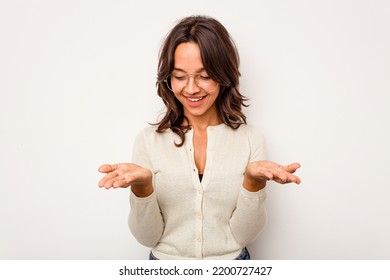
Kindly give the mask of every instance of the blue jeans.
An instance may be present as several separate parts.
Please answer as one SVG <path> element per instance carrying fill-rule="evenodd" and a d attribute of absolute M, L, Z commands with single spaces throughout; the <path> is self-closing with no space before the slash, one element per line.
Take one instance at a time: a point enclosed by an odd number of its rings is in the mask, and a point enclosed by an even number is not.
<path fill-rule="evenodd" d="M 250 256 L 249 252 L 246 247 L 245 247 L 241 253 L 237 258 L 234 259 L 236 260 L 250 260 Z"/>
<path fill-rule="evenodd" d="M 249 252 L 246 247 L 242 250 L 242 251 L 240 255 L 236 258 L 233 260 L 250 260 L 250 256 Z M 151 253 L 153 252 L 150 252 L 149 259 L 150 260 L 159 260 Z"/>

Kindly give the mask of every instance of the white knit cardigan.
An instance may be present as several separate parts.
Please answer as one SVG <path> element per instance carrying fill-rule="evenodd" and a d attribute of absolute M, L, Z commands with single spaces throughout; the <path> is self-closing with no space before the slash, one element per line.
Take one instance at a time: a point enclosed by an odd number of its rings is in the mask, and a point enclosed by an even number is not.
<path fill-rule="evenodd" d="M 249 192 L 242 187 L 243 177 L 246 165 L 250 162 L 265 159 L 265 148 L 263 136 L 254 127 L 247 125 L 242 125 L 237 129 L 232 129 L 224 124 L 209 126 L 207 130 L 207 158 L 203 178 L 200 182 L 194 159 L 193 130 L 187 131 L 184 145 L 180 147 L 175 147 L 174 142 L 179 142 L 179 136 L 170 130 L 163 133 L 156 133 L 156 127 L 148 127 L 141 131 L 135 140 L 133 154 L 133 163 L 152 170 L 154 191 L 150 196 L 144 198 L 136 197 L 131 191 L 130 202 L 129 227 L 135 238 L 142 244 L 152 248 L 153 254 L 159 259 L 233 259 L 237 257 L 245 246 L 253 241 L 264 227 L 266 220 L 265 201 L 266 197 L 265 189 L 255 192 Z"/>

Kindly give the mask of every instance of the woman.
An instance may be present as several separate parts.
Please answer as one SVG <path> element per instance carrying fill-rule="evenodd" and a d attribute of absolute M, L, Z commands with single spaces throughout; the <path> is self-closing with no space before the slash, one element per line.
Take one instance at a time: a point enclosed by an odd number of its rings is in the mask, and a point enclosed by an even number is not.
<path fill-rule="evenodd" d="M 227 31 L 216 19 L 202 16 L 192 16 L 183 19 L 173 28 L 166 38 L 160 53 L 157 84 L 158 92 L 166 107 L 166 113 L 159 123 L 141 131 L 135 141 L 133 155 L 133 162 L 100 166 L 99 171 L 106 174 L 99 183 L 100 188 L 131 188 L 129 226 L 136 239 L 142 244 L 152 248 L 149 259 L 250 259 L 246 246 L 258 236 L 266 221 L 265 204 L 265 188 L 267 180 L 273 180 L 279 183 L 300 183 L 300 179 L 292 174 L 301 166 L 297 163 L 284 166 L 265 160 L 265 149 L 263 137 L 256 129 L 246 124 L 246 119 L 242 111 L 246 99 L 239 91 L 239 58 L 236 48 Z"/>

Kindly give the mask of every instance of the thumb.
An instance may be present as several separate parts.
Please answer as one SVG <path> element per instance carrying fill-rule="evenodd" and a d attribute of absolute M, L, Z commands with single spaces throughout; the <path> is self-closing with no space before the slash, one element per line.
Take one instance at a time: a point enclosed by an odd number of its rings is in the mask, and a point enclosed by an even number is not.
<path fill-rule="evenodd" d="M 118 167 L 118 165 L 116 164 L 112 165 L 108 164 L 103 164 L 105 165 L 100 166 L 98 170 L 99 172 L 104 173 L 108 173 L 113 171 L 117 169 Z"/>

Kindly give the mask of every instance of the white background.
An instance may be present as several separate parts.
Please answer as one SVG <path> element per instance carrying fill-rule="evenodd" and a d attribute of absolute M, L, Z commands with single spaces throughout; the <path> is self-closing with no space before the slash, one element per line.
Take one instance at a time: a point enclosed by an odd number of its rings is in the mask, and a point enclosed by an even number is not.
<path fill-rule="evenodd" d="M 269 1 L 203 1 L 126 1 L 122 0 L 20 1 L 0 1 L 0 259 L 146 259 L 149 249 L 138 244 L 127 229 L 128 190 L 103 190 L 96 187 L 101 176 L 96 170 L 101 164 L 130 161 L 133 139 L 140 129 L 157 120 L 164 106 L 156 94 L 155 81 L 159 48 L 165 35 L 181 17 L 196 14 L 213 16 L 223 23 L 235 40 L 241 55 L 241 91 L 250 98 L 250 107 L 245 109 L 249 122 L 263 131 L 267 140 L 269 159 L 284 164 L 297 161 L 303 166 L 298 173 L 302 180 L 301 186 L 268 184 L 268 225 L 256 242 L 249 246 L 253 259 L 390 259 L 390 202 L 389 148 L 390 92 L 390 4 L 387 0 Z"/>

